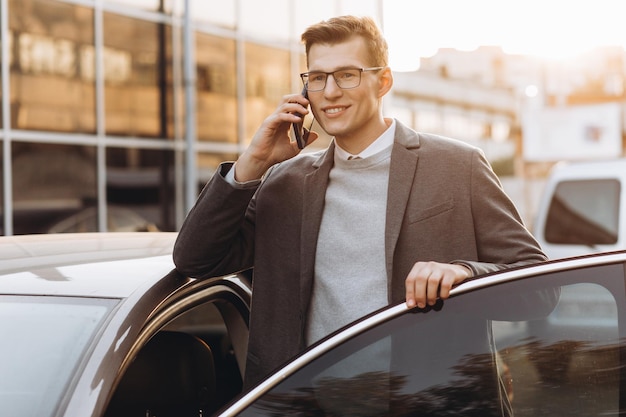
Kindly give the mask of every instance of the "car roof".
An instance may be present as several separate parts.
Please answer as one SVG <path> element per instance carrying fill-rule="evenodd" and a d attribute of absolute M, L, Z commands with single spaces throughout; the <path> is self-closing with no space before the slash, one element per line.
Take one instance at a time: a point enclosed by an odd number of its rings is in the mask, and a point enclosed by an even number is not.
<path fill-rule="evenodd" d="M 177 234 L 172 232 L 159 232 L 111 233 L 79 233 L 31 235 L 0 237 L 0 294 L 44 295 L 124 298 L 128 296 L 140 286 L 153 285 L 174 269 L 171 253 Z"/>
<path fill-rule="evenodd" d="M 578 179 L 589 179 L 604 178 L 608 176 L 613 177 L 619 177 L 626 178 L 626 158 L 618 158 L 613 159 L 590 161 L 564 162 L 555 165 L 551 175 L 555 178 Z"/>

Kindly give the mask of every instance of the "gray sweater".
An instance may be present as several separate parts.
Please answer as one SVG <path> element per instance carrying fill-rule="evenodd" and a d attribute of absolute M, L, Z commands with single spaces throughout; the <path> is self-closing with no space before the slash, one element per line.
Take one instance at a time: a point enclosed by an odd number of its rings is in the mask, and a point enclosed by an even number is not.
<path fill-rule="evenodd" d="M 350 322 L 388 304 L 385 258 L 385 218 L 391 151 L 391 147 L 365 159 L 347 160 L 335 156 L 334 166 L 330 172 L 315 260 L 315 272 L 312 296 L 309 312 L 306 340 L 309 345 Z"/>

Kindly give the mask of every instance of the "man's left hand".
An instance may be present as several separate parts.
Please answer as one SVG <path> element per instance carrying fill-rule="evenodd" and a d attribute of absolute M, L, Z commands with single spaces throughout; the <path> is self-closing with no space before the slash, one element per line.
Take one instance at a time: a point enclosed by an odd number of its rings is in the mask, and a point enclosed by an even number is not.
<path fill-rule="evenodd" d="M 415 307 L 424 308 L 428 305 L 433 306 L 439 298 L 444 299 L 448 298 L 451 288 L 457 284 L 472 276 L 472 271 L 467 267 L 457 264 L 449 264 L 434 262 L 416 262 L 405 281 L 406 295 L 406 303 L 409 308 Z"/>

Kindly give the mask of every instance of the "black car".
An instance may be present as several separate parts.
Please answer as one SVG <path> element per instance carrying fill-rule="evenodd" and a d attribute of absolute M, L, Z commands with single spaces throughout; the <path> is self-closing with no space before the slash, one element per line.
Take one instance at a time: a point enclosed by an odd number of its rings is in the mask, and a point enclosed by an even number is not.
<path fill-rule="evenodd" d="M 626 251 L 552 261 L 475 278 L 455 288 L 450 298 L 429 309 L 408 309 L 404 303 L 382 309 L 349 325 L 308 349 L 251 390 L 242 393 L 242 377 L 245 365 L 251 277 L 249 272 L 200 281 L 179 275 L 173 268 L 171 250 L 176 234 L 159 232 L 43 235 L 0 238 L 0 415 L 13 416 L 243 416 L 592 416 L 619 415 L 625 408 L 622 385 L 626 356 L 621 342 L 626 332 Z"/>

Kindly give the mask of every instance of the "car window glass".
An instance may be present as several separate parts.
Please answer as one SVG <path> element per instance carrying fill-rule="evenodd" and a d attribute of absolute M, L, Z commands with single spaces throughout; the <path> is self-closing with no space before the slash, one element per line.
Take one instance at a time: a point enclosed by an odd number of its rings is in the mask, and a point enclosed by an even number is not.
<path fill-rule="evenodd" d="M 242 387 L 242 378 L 240 374 L 231 336 L 220 309 L 226 303 L 207 302 L 188 311 L 169 324 L 164 330 L 184 332 L 193 335 L 206 343 L 212 353 L 213 357 L 216 380 L 221 382 L 217 387 L 219 391 L 215 397 L 213 410 L 222 406 L 240 392 Z"/>
<path fill-rule="evenodd" d="M 245 416 L 269 416 L 290 414 L 298 410 L 298 416 L 336 415 L 433 416 L 466 415 L 494 416 L 525 415 L 559 416 L 566 415 L 600 415 L 618 409 L 619 369 L 619 311 L 625 311 L 623 266 L 617 265 L 547 275 L 493 286 L 446 300 L 441 307 L 425 313 L 417 310 L 400 315 L 353 338 L 312 361 L 267 392 L 241 414 Z M 574 366 L 558 380 L 543 380 L 531 361 L 556 347 L 556 357 L 561 358 L 561 346 L 569 349 Z M 561 362 L 548 360 L 544 370 L 549 376 L 561 372 Z M 598 328 L 600 322 L 604 327 L 601 332 L 588 332 L 589 328 Z M 551 396 L 558 395 L 558 400 L 545 400 Z M 593 297 L 579 299 L 582 293 Z"/>
<path fill-rule="evenodd" d="M 617 301 L 611 291 L 602 285 L 586 283 L 562 286 L 559 301 L 553 312 L 545 318 L 526 321 L 497 321 L 493 323 L 494 335 L 505 384 L 516 416 L 556 415 L 610 415 L 619 409 L 619 382 L 620 374 L 618 312 Z"/>
<path fill-rule="evenodd" d="M 187 299 L 181 299 L 181 306 L 171 306 L 167 311 L 164 327 L 160 328 L 133 357 L 132 362 L 124 372 L 107 407 L 104 417 L 118 417 L 122 415 L 178 416 L 187 415 L 210 415 L 230 401 L 242 391 L 242 378 L 238 350 L 247 345 L 247 325 L 248 308 L 245 302 L 220 286 L 207 286 L 203 295 L 205 301 L 188 304 Z M 242 332 L 246 335 L 243 340 L 239 336 Z M 201 299 L 196 292 L 193 297 Z M 163 320 L 157 316 L 156 321 Z"/>
<path fill-rule="evenodd" d="M 51 416 L 55 411 L 68 387 L 71 378 L 91 341 L 107 314 L 118 300 L 91 299 L 87 300 L 68 297 L 35 297 L 31 296 L 17 297 L 3 296 L 0 301 L 0 392 L 0 408 L 2 415 L 13 416 Z"/>
<path fill-rule="evenodd" d="M 546 221 L 545 234 L 547 242 L 558 244 L 576 244 L 583 245 L 606 244 L 613 244 L 617 242 L 618 234 L 620 191 L 620 182 L 613 179 L 602 179 L 600 180 L 581 180 L 563 181 L 557 185 L 551 202 Z"/>

